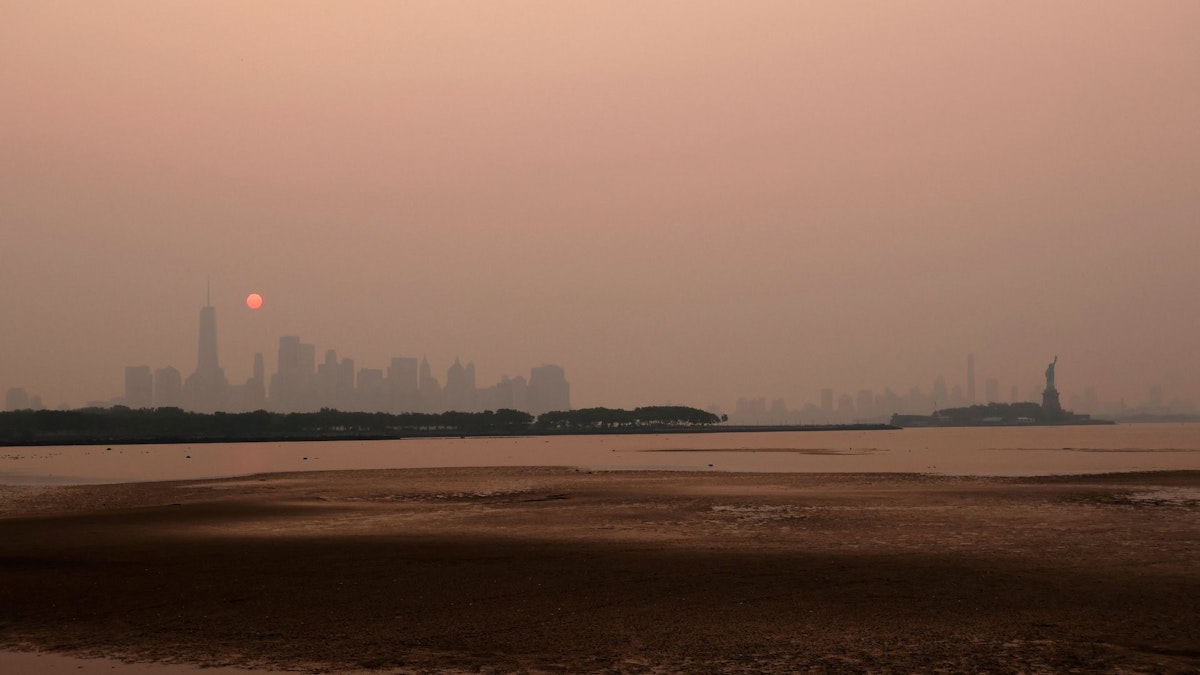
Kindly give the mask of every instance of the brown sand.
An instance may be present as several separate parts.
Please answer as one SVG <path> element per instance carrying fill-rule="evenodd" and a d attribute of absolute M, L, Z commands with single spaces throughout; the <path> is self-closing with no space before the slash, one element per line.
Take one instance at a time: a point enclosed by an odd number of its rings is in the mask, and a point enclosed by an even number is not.
<path fill-rule="evenodd" d="M 179 663 L 153 662 L 134 662 L 95 657 L 83 658 L 45 651 L 0 651 L 0 673 L 15 675 L 59 675 L 69 673 L 73 675 L 262 675 L 263 671 L 225 666 L 208 667 Z"/>
<path fill-rule="evenodd" d="M 488 468 L 285 474 L 246 479 L 104 486 L 0 489 L 0 646 L 222 665 L 388 669 L 399 672 L 465 671 L 506 672 L 1195 672 L 1200 670 L 1200 472 L 1023 479 L 980 479 L 926 476 L 622 472 L 589 474 L 568 469 Z"/>

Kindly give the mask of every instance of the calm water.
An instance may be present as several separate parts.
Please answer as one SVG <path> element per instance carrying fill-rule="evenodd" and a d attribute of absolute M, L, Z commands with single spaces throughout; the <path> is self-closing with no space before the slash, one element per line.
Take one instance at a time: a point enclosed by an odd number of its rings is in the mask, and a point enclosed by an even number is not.
<path fill-rule="evenodd" d="M 968 428 L 851 432 L 810 432 L 437 439 L 287 443 L 205 444 L 0 448 L 0 484 L 75 484 L 187 479 L 244 475 L 253 473 L 321 470 L 491 466 L 567 466 L 591 469 L 654 469 L 765 472 L 913 472 L 968 475 L 1033 475 L 1200 468 L 1200 424 L 1145 424 L 1083 427 Z"/>

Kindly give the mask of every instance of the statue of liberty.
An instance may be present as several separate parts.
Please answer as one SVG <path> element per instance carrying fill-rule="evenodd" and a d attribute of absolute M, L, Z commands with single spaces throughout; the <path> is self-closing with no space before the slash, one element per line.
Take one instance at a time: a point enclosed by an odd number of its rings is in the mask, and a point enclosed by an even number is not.
<path fill-rule="evenodd" d="M 1056 391 L 1055 382 L 1055 371 L 1057 360 L 1057 355 L 1056 355 L 1053 362 L 1048 365 L 1045 372 L 1046 382 L 1046 392 Z"/>

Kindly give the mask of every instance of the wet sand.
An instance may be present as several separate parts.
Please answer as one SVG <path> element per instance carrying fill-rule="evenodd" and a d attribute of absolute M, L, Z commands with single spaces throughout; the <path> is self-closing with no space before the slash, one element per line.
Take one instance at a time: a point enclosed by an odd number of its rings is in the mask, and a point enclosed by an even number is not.
<path fill-rule="evenodd" d="M 260 675 L 264 671 L 229 667 L 204 667 L 180 663 L 148 662 L 132 662 L 106 658 L 83 658 L 43 651 L 16 652 L 0 651 L 0 673 L 17 674 L 55 675 L 69 673 L 77 675 Z"/>
<path fill-rule="evenodd" d="M 1010 479 L 878 474 L 747 474 L 656 472 L 587 472 L 556 468 L 486 468 L 282 474 L 223 480 L 66 487 L 0 487 L 0 646 L 197 664 L 306 669 L 379 669 L 391 672 L 1111 672 L 1195 672 L 1200 669 L 1200 472 Z"/>

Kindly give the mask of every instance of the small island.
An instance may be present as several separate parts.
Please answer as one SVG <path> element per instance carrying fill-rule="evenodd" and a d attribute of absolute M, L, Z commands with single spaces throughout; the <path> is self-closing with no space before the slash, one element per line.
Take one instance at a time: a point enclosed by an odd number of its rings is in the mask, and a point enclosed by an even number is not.
<path fill-rule="evenodd" d="M 975 405 L 934 411 L 931 415 L 916 415 L 894 414 L 891 419 L 892 425 L 900 427 L 953 427 L 976 426 L 1019 426 L 1034 425 L 1051 426 L 1074 425 L 1112 425 L 1114 420 L 1092 419 L 1090 415 L 1073 413 L 1062 408 L 1055 381 L 1058 356 L 1045 369 L 1046 384 L 1041 405 L 1034 402 L 1006 403 L 991 402 L 985 405 Z"/>
<path fill-rule="evenodd" d="M 1113 425 L 1114 421 L 1102 419 L 1094 419 L 1089 415 L 1077 414 L 1065 411 L 1052 412 L 1036 402 L 992 403 L 938 410 L 929 415 L 893 414 L 891 424 L 898 427 L 955 427 L 978 426 L 1052 426 L 1075 425 Z"/>

